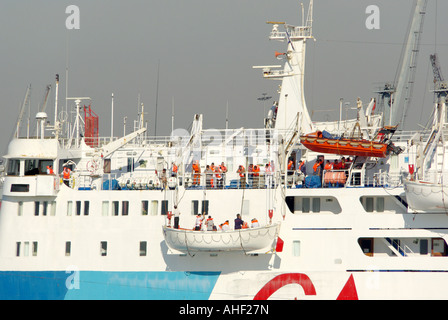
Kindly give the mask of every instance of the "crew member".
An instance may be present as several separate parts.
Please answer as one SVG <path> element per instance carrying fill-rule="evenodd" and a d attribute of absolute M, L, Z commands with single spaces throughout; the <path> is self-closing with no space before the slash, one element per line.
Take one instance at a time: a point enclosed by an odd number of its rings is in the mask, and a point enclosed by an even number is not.
<path fill-rule="evenodd" d="M 66 166 L 64 166 L 62 174 L 63 174 L 63 181 L 65 185 L 69 186 L 70 174 L 71 176 L 71 170 Z"/>

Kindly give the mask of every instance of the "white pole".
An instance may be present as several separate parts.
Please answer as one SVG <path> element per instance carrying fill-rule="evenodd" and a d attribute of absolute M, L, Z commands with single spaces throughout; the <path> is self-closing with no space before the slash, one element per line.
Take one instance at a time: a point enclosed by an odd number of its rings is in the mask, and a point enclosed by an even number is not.
<path fill-rule="evenodd" d="M 114 126 L 113 124 L 114 120 L 114 94 L 112 93 L 111 110 L 111 142 L 113 138 L 113 134 Z"/>

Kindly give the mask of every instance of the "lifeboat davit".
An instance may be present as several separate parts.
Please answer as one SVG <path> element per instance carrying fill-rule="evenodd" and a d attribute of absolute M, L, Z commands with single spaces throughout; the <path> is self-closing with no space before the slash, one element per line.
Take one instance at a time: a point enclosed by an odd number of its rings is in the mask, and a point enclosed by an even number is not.
<path fill-rule="evenodd" d="M 389 152 L 389 144 L 362 139 L 333 138 L 331 135 L 325 136 L 320 130 L 300 137 L 301 143 L 308 149 L 316 152 L 334 154 L 352 156 L 375 157 L 383 158 L 387 156 Z"/>

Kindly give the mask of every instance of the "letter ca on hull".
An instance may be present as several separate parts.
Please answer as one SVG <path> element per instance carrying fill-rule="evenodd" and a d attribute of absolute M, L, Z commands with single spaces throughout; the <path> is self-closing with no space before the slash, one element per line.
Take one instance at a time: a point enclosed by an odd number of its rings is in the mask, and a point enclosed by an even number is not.
<path fill-rule="evenodd" d="M 305 295 L 316 295 L 316 290 L 310 278 L 306 274 L 298 273 L 289 273 L 283 274 L 277 276 L 264 285 L 259 292 L 255 295 L 254 300 L 266 300 L 273 294 L 278 290 L 283 287 L 290 284 L 299 284 L 303 288 Z M 348 280 L 338 296 L 336 300 L 358 300 L 358 296 L 353 276 L 351 274 Z"/>

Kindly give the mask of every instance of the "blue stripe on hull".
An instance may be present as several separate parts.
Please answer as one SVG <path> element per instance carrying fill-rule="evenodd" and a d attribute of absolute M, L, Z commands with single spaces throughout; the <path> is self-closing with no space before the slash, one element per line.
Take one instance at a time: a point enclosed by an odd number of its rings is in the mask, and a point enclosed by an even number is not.
<path fill-rule="evenodd" d="M 180 300 L 184 299 L 193 300 L 204 300 L 209 298 L 219 276 L 220 272 L 119 272 L 85 271 L 67 273 L 63 271 L 1 271 L 0 276 L 0 300 L 16 299 L 29 300 L 91 299 L 134 299 Z"/>

